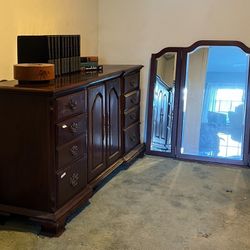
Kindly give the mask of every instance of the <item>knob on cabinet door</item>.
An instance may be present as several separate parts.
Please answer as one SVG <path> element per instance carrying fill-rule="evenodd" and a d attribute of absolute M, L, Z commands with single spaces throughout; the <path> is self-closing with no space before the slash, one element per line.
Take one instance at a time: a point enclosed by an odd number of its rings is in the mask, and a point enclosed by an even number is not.
<path fill-rule="evenodd" d="M 69 107 L 73 110 L 75 110 L 77 107 L 77 101 L 72 99 L 69 101 Z"/>
<path fill-rule="evenodd" d="M 70 125 L 70 129 L 72 133 L 77 133 L 78 131 L 78 127 L 79 127 L 77 122 L 74 122 Z"/>

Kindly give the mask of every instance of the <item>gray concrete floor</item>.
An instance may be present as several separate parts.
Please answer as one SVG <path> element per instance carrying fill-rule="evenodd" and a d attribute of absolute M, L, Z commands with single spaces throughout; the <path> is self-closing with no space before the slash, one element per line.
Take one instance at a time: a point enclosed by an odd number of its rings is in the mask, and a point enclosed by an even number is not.
<path fill-rule="evenodd" d="M 100 189 L 92 198 L 89 205 L 67 224 L 65 233 L 60 238 L 48 238 L 36 235 L 40 228 L 24 220 L 10 219 L 5 226 L 0 226 L 0 249 L 69 249 L 95 249 L 113 250 L 127 249 L 136 250 L 142 249 L 177 250 L 181 249 L 214 250 L 239 250 L 250 249 L 250 169 L 232 168 L 179 161 L 165 158 L 146 156 L 133 164 L 129 169 L 120 172 Z"/>

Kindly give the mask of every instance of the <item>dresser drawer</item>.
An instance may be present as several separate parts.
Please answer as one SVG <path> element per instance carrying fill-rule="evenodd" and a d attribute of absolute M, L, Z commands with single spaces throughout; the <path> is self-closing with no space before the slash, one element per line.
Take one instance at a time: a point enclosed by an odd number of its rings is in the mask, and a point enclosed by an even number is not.
<path fill-rule="evenodd" d="M 127 93 L 138 88 L 139 86 L 139 72 L 125 76 L 125 81 L 124 92 Z"/>
<path fill-rule="evenodd" d="M 87 184 L 87 169 L 86 160 L 82 159 L 73 164 L 69 167 L 57 173 L 57 207 L 60 207 L 76 194 L 83 190 L 84 186 L 85 188 Z"/>
<path fill-rule="evenodd" d="M 137 104 L 139 104 L 140 100 L 140 91 L 138 90 L 131 92 L 125 95 L 125 110 L 127 110 L 133 107 Z"/>
<path fill-rule="evenodd" d="M 86 136 L 82 135 L 76 139 L 62 146 L 58 147 L 57 148 L 57 163 L 58 169 L 62 169 L 65 166 L 82 157 L 85 156 L 86 152 Z"/>
<path fill-rule="evenodd" d="M 125 130 L 125 153 L 127 153 L 137 145 L 140 143 L 140 127 L 139 123 L 137 123 L 133 125 L 126 129 Z"/>
<path fill-rule="evenodd" d="M 125 128 L 126 128 L 132 124 L 139 121 L 139 114 L 140 114 L 139 110 L 139 106 L 135 106 L 135 107 L 125 112 Z"/>
<path fill-rule="evenodd" d="M 57 145 L 61 145 L 72 140 L 81 134 L 86 131 L 87 127 L 87 121 L 86 116 L 82 114 L 83 115 L 79 115 L 60 123 L 56 125 L 57 137 Z"/>
<path fill-rule="evenodd" d="M 56 111 L 57 119 L 58 121 L 67 118 L 72 115 L 82 113 L 85 111 L 85 92 L 83 91 L 77 93 L 61 97 L 56 99 Z"/>

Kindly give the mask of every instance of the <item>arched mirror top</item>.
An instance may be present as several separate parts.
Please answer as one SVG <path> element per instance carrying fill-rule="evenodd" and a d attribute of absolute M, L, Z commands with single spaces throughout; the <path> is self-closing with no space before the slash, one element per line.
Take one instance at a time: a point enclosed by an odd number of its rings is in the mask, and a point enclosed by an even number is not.
<path fill-rule="evenodd" d="M 250 53 L 250 48 L 248 47 L 243 43 L 239 41 L 229 40 L 202 40 L 195 42 L 195 43 L 188 47 L 180 47 L 179 50 L 183 50 L 182 51 L 187 53 L 192 51 L 197 50 L 195 49 L 199 47 L 210 46 L 219 46 L 217 47 L 225 46 L 225 47 L 229 46 L 233 46 L 241 48 L 244 52 L 249 53 Z"/>
<path fill-rule="evenodd" d="M 217 56 L 222 55 L 220 56 L 227 57 L 230 61 L 234 56 L 235 64 L 238 69 L 242 59 L 236 54 L 241 50 L 245 53 L 250 54 L 250 48 L 243 43 L 239 41 L 229 40 L 201 40 L 194 43 L 188 47 L 168 47 L 164 48 L 158 52 L 152 54 L 151 58 L 150 77 L 150 81 L 149 92 L 153 92 L 154 85 L 158 77 L 159 78 L 168 85 L 172 86 L 176 82 L 176 78 L 180 79 L 185 77 L 186 72 L 186 68 L 188 56 L 196 51 L 200 48 L 206 48 L 213 49 L 213 51 L 217 51 L 217 53 L 213 53 L 213 55 L 217 54 Z M 166 63 L 168 58 L 172 57 L 172 59 L 174 54 L 174 59 L 171 63 Z M 149 93 L 149 106 L 153 104 Z M 168 73 L 164 73 L 163 68 L 167 69 Z M 215 57 L 211 59 L 214 61 Z M 229 54 L 230 51 L 231 57 Z M 213 65 L 216 67 L 216 64 Z"/>
<path fill-rule="evenodd" d="M 235 46 L 240 48 L 247 53 L 250 53 L 250 48 L 247 46 L 242 42 L 234 40 L 200 40 L 190 45 L 192 46 L 184 47 L 166 47 L 162 49 L 158 52 L 156 53 L 152 53 L 151 59 L 155 60 L 156 59 L 169 52 L 184 52 L 188 53 L 188 52 L 192 51 L 201 46 Z"/>

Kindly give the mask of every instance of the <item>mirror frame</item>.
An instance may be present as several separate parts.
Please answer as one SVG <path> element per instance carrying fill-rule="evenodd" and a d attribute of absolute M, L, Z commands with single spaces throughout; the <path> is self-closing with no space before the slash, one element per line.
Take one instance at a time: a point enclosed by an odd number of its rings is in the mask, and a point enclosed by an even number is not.
<path fill-rule="evenodd" d="M 245 126 L 245 133 L 243 147 L 243 160 L 239 162 L 231 159 L 226 159 L 203 157 L 181 154 L 180 151 L 182 135 L 183 115 L 182 111 L 183 101 L 180 97 L 183 93 L 183 89 L 185 85 L 186 70 L 187 62 L 187 55 L 199 47 L 204 46 L 237 46 L 250 56 L 250 48 L 240 41 L 230 40 L 200 40 L 187 47 L 167 47 L 151 55 L 150 70 L 150 75 L 148 93 L 148 102 L 146 142 L 146 154 L 169 157 L 187 160 L 206 162 L 213 162 L 218 163 L 248 166 L 250 163 L 250 102 L 250 64 L 249 62 L 246 101 L 246 107 Z M 152 119 L 153 111 L 154 85 L 155 86 L 157 67 L 157 59 L 168 52 L 177 53 L 176 70 L 175 95 L 174 98 L 174 111 L 171 144 L 172 142 L 171 153 L 151 150 Z"/>
<path fill-rule="evenodd" d="M 154 90 L 156 78 L 157 66 L 157 59 L 167 53 L 177 53 L 176 68 L 175 74 L 176 74 L 175 81 L 175 85 L 174 108 L 174 115 L 178 110 L 178 99 L 180 82 L 181 56 L 181 52 L 182 48 L 180 47 L 168 47 L 163 49 L 159 52 L 154 54 L 153 53 L 151 57 L 150 78 L 149 88 L 148 103 L 148 114 L 147 112 L 148 117 L 147 121 L 146 148 L 146 154 L 150 154 L 160 156 L 165 156 L 174 157 L 176 153 L 176 151 L 173 147 L 173 145 L 176 145 L 177 120 L 175 115 L 173 121 L 171 140 L 172 147 L 171 148 L 171 152 L 163 152 L 155 151 L 151 150 L 151 142 L 152 126 L 153 104 Z"/>

